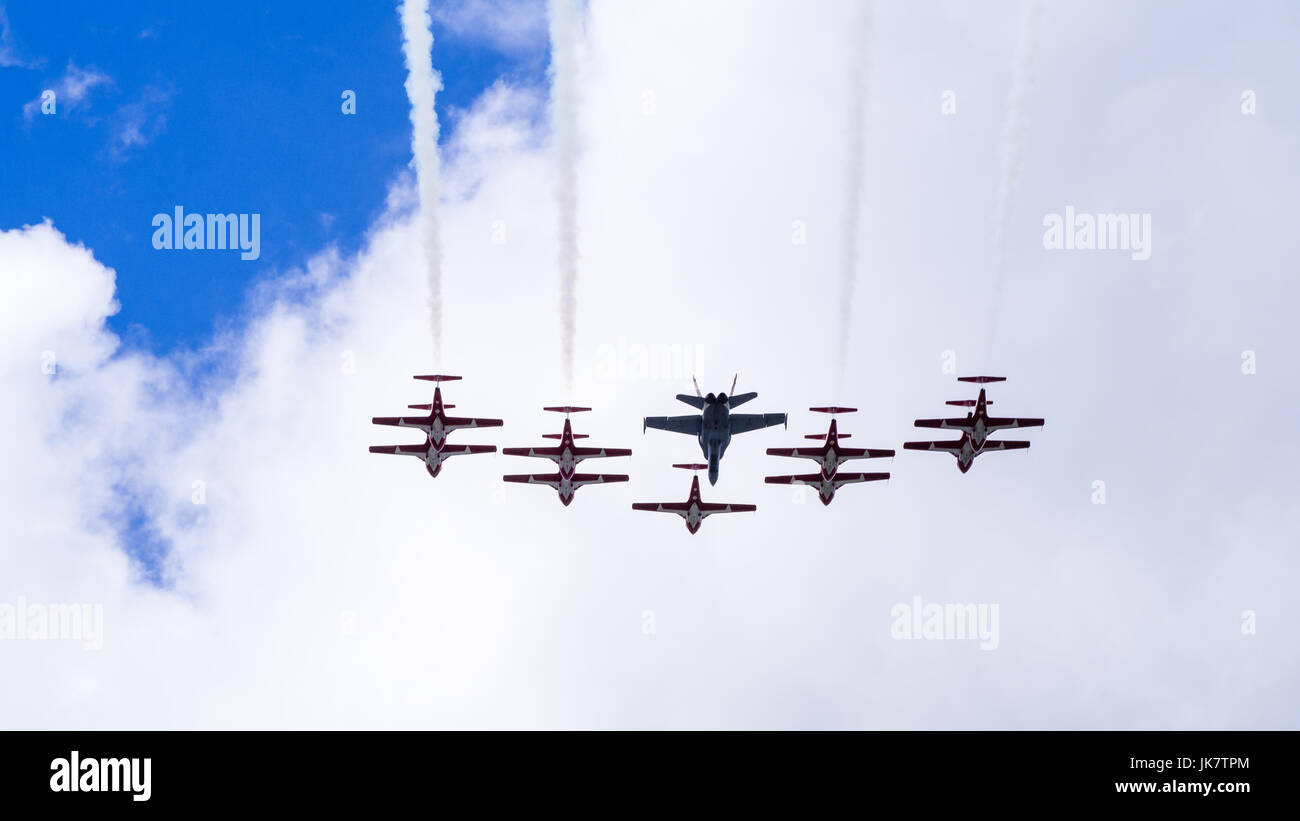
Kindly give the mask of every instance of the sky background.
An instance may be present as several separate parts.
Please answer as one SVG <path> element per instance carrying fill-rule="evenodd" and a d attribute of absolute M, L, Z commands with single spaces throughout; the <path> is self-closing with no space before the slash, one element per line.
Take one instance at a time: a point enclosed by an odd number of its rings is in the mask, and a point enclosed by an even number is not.
<path fill-rule="evenodd" d="M 102 263 L 133 274 L 119 282 L 120 312 L 110 320 L 111 330 L 154 353 L 201 345 L 223 321 L 237 320 L 250 283 L 294 266 L 327 243 L 353 253 L 386 204 L 386 185 L 410 162 L 409 105 L 401 81 L 404 76 L 397 14 L 387 4 L 279 4 L 261 9 L 237 4 L 213 10 L 179 9 L 169 3 L 140 3 L 116 10 L 97 3 L 75 3 L 59 7 L 24 2 L 6 6 L 8 66 L 0 71 L 0 93 L 8 116 L 0 141 L 6 163 L 0 224 L 15 226 L 48 217 L 72 240 L 93 247 Z M 544 3 L 520 6 L 522 13 L 507 32 L 478 24 L 474 4 L 446 7 L 435 28 L 445 89 L 436 102 L 440 121 L 451 123 L 498 79 L 526 85 L 544 82 L 547 56 Z M 263 234 L 261 259 L 232 267 L 223 254 L 170 257 L 152 248 L 152 216 L 177 204 L 195 212 L 258 212 L 274 229 Z M 64 79 L 90 81 L 81 99 L 66 99 L 52 117 L 32 116 L 23 108 L 48 87 L 58 92 Z M 341 93 L 347 88 L 357 93 L 357 115 L 343 116 Z"/>
<path fill-rule="evenodd" d="M 563 387 L 546 6 L 473 0 L 433 8 L 443 249 L 443 354 L 433 360 L 397 8 L 280 4 L 273 12 L 135 4 L 129 11 L 59 10 L 8 2 L 0 19 L 0 267 L 0 377 L 9 466 L 0 485 L 0 600 L 102 604 L 105 647 L 86 651 L 78 641 L 0 641 L 5 676 L 0 724 L 7 727 L 542 727 L 1297 728 L 1297 446 L 1275 422 L 1296 408 L 1294 192 L 1300 179 L 1300 76 L 1293 56 L 1300 16 L 1288 3 L 1044 3 L 1032 40 L 1003 273 L 993 263 L 1022 5 L 879 2 L 866 38 L 849 3 L 589 3 L 577 43 L 579 263 L 575 386 Z M 505 418 L 500 430 L 453 436 L 463 442 L 527 446 L 561 425 L 541 405 L 593 405 L 574 427 L 635 455 L 599 467 L 633 476 L 629 484 L 583 489 L 568 509 L 548 489 L 502 485 L 500 475 L 546 467 L 501 455 L 452 460 L 434 481 L 415 460 L 371 456 L 365 447 L 417 439 L 368 422 L 430 396 L 410 375 L 438 370 L 466 376 L 445 393 L 461 413 Z M 710 518 L 693 538 L 675 517 L 631 512 L 630 502 L 684 499 L 690 477 L 668 465 L 699 458 L 691 438 L 641 429 L 641 416 L 683 413 L 693 371 L 705 391 L 759 391 L 745 411 L 789 411 L 791 426 L 738 436 L 705 500 L 757 503 L 758 513 Z M 1028 452 L 983 455 L 964 477 L 946 455 L 902 452 L 915 418 L 944 415 L 943 400 L 969 396 L 942 367 L 953 356 L 958 373 L 996 373 L 995 412 L 1047 418 Z M 808 405 L 856 405 L 839 423 L 855 446 L 899 448 L 890 482 L 846 487 L 829 507 L 761 480 L 799 465 L 762 455 L 826 427 Z M 262 213 L 262 256 L 152 249 L 152 215 L 186 209 Z M 1080 212 L 1151 214 L 1152 255 L 1043 249 L 1043 218 L 1070 205 Z M 891 639 L 892 607 L 923 601 L 999 605 L 999 646 Z M 844 375 L 837 356 L 846 205 L 862 185 Z M 636 371 L 635 351 L 676 344 L 697 353 L 692 368 L 651 376 Z M 866 65 L 860 181 L 848 172 L 855 65 Z M 60 90 L 57 115 L 31 109 L 45 87 Z M 357 115 L 340 113 L 342 89 L 357 91 Z"/>

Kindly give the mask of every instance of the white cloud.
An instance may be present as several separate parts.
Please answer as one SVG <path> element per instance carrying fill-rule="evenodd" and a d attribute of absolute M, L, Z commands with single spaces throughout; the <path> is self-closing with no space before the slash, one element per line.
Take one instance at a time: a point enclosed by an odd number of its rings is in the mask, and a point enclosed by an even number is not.
<path fill-rule="evenodd" d="M 38 68 L 44 61 L 37 59 L 28 59 L 21 56 L 21 50 L 16 44 L 5 7 L 0 4 L 0 67 Z"/>
<path fill-rule="evenodd" d="M 446 162 L 444 367 L 467 378 L 447 392 L 462 412 L 505 417 L 505 429 L 461 440 L 526 445 L 559 425 L 539 407 L 571 401 L 596 407 L 577 421 L 594 443 L 633 447 L 630 485 L 586 488 L 568 510 L 541 488 L 509 487 L 495 504 L 496 478 L 531 463 L 499 456 L 466 458 L 431 481 L 414 461 L 369 455 L 365 446 L 416 438 L 368 422 L 426 397 L 428 330 L 409 178 L 399 181 L 362 254 L 348 259 L 326 250 L 262 297 L 244 329 L 203 351 L 222 376 L 193 390 L 178 376 L 188 363 L 124 351 L 106 330 L 116 274 L 46 224 L 0 233 L 1 426 L 11 433 L 0 493 L 0 599 L 103 603 L 104 650 L 57 642 L 1 641 L 0 712 L 7 727 L 597 726 L 1296 727 L 1295 550 L 1296 443 L 1264 424 L 1296 408 L 1292 265 L 1299 247 L 1286 219 L 1297 166 L 1285 120 L 1250 121 L 1199 86 L 1176 85 L 1148 100 L 1160 122 L 1108 119 L 1143 102 L 1113 97 L 1114 86 L 1190 68 L 1227 75 L 1238 58 L 1288 47 L 1284 36 L 1225 44 L 1208 22 L 1153 64 L 1145 50 L 1096 70 L 1094 45 L 1115 36 L 1096 16 L 1044 20 L 1044 43 L 1062 26 L 1074 33 L 1040 62 L 1008 268 L 996 360 L 970 361 L 987 337 L 989 216 L 997 187 L 996 145 L 1015 32 L 1002 20 L 962 22 L 961 43 L 918 54 L 917 37 L 953 24 L 915 6 L 879 6 L 860 284 L 844 395 L 832 396 L 834 360 L 848 15 L 782 6 L 595 4 L 584 41 L 579 184 L 582 268 L 576 391 L 561 396 L 552 157 L 535 124 L 543 102 L 527 89 L 496 88 L 461 120 Z M 965 477 L 945 458 L 899 451 L 889 485 L 846 488 L 830 507 L 794 504 L 761 476 L 788 468 L 761 454 L 826 424 L 801 409 L 832 402 L 863 408 L 841 422 L 861 446 L 896 447 L 958 392 L 938 368 L 942 350 L 957 350 L 960 370 L 990 366 L 1012 378 L 993 395 L 1001 410 L 1048 417 L 1029 453 L 983 456 Z M 691 439 L 641 430 L 641 414 L 686 412 L 671 396 L 687 385 L 596 380 L 596 349 L 619 340 L 702 345 L 709 353 L 702 387 L 760 391 L 753 410 L 790 410 L 791 427 L 736 439 L 707 498 L 759 504 L 758 514 L 713 518 L 692 538 L 676 519 L 629 511 L 631 501 L 684 497 L 688 476 L 667 466 L 699 455 Z M 1158 252 L 1139 266 L 1122 257 L 1043 252 L 1038 217 L 1069 202 L 1088 209 L 1152 211 Z M 927 601 L 999 603 L 1001 646 L 890 640 L 891 606 L 919 594 Z M 172 551 L 163 588 L 146 583 L 111 525 L 125 500 L 141 500 Z M 958 117 L 941 119 L 938 96 L 960 79 Z M 1244 377 L 1236 367 L 1243 347 L 1259 352 L 1260 373 Z M 1130 22 L 1137 36 L 1166 22 L 1154 11 Z M 790 220 L 807 221 L 809 244 L 791 245 Z M 1259 613 L 1259 634 L 1240 635 L 1243 609 Z M 1090 505 L 1090 482 L 1107 480 L 1108 504 Z M 1101 121 L 1116 144 L 1101 149 L 1090 129 Z M 42 352 L 58 354 L 57 377 L 41 374 Z M 987 40 L 1005 46 L 971 55 L 960 44 Z M 194 480 L 205 482 L 206 505 L 191 504 Z M 491 242 L 494 221 L 509 227 L 505 245 Z M 656 634 L 642 635 L 645 610 L 654 611 Z M 743 16 L 745 37 L 719 37 Z"/>
<path fill-rule="evenodd" d="M 146 146 L 166 129 L 166 114 L 172 95 L 170 90 L 154 86 L 146 86 L 134 100 L 119 107 L 110 121 L 111 132 L 109 149 L 114 158 L 122 159 L 135 150 Z"/>
<path fill-rule="evenodd" d="M 93 68 L 79 68 L 70 60 L 64 73 L 50 90 L 55 92 L 56 110 L 63 114 L 81 107 L 86 103 L 92 90 L 100 86 L 112 86 L 112 78 Z M 23 109 L 24 117 L 29 120 L 35 117 L 41 110 L 43 101 L 40 94 L 36 98 L 24 104 Z"/>
<path fill-rule="evenodd" d="M 435 22 L 457 36 L 479 39 L 487 42 L 500 51 L 513 52 L 544 49 L 547 42 L 547 10 L 545 0 L 458 0 L 454 2 L 438 3 L 431 11 Z"/>

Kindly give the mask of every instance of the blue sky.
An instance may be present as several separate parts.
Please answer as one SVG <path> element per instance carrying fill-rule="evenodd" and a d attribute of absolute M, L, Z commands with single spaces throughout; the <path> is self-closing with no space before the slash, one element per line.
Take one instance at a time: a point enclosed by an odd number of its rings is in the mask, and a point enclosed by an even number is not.
<path fill-rule="evenodd" d="M 410 163 L 409 103 L 405 95 L 399 20 L 395 5 L 380 3 L 279 3 L 257 9 L 239 4 L 134 3 L 110 8 L 96 2 L 3 4 L 7 23 L 0 62 L 0 106 L 7 120 L 0 130 L 0 226 L 11 228 L 49 218 L 71 241 L 83 243 L 116 272 L 120 311 L 109 324 L 129 345 L 157 352 L 202 345 L 220 320 L 237 315 L 250 282 L 293 266 L 329 243 L 353 252 L 384 202 L 390 181 Z M 544 26 L 524 43 L 503 41 L 440 17 L 434 21 L 434 61 L 445 83 L 436 103 L 444 141 L 456 114 L 500 77 L 527 84 L 543 81 L 547 58 Z M 261 258 L 242 262 L 235 253 L 177 254 L 152 248 L 152 217 L 179 204 L 191 211 L 261 213 Z M 52 117 L 23 109 L 68 75 L 97 78 L 79 103 L 62 96 Z M 340 95 L 345 88 L 357 92 L 357 115 L 342 115 Z"/>

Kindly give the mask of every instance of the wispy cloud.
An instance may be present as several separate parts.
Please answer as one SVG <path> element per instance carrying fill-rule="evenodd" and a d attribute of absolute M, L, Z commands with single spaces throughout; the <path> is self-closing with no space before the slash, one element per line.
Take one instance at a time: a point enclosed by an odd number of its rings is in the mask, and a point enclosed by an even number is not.
<path fill-rule="evenodd" d="M 60 113 L 66 113 L 81 107 L 88 99 L 92 90 L 100 86 L 111 86 L 113 82 L 111 77 L 93 68 L 80 68 L 70 60 L 63 75 L 51 88 L 55 93 L 56 110 Z M 29 120 L 39 113 L 43 100 L 39 96 L 23 105 L 24 117 Z"/>
<path fill-rule="evenodd" d="M 0 5 L 0 67 L 10 67 L 37 68 L 44 62 L 39 59 L 27 59 L 20 56 L 20 51 L 14 41 L 6 10 L 3 5 Z"/>
<path fill-rule="evenodd" d="M 136 99 L 120 107 L 114 114 L 111 120 L 110 152 L 115 159 L 125 159 L 133 150 L 146 146 L 165 130 L 167 111 L 173 92 L 156 86 L 147 86 Z"/>
<path fill-rule="evenodd" d="M 500 51 L 510 52 L 544 47 L 547 42 L 548 19 L 545 0 L 461 0 L 457 2 L 441 4 L 431 11 L 435 22 L 457 36 L 474 37 L 485 41 Z"/>

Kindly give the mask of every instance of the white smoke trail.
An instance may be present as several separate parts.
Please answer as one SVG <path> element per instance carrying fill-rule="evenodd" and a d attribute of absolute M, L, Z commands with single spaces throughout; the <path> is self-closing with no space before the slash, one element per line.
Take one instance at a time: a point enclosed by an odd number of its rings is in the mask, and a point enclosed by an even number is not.
<path fill-rule="evenodd" d="M 840 314 L 838 345 L 838 379 L 842 382 L 846 370 L 852 308 L 859 262 L 859 237 L 865 177 L 867 139 L 866 118 L 869 100 L 871 68 L 871 46 L 873 3 L 869 1 L 855 4 L 857 15 L 851 30 L 853 38 L 851 49 L 850 86 L 847 129 L 848 143 L 847 163 L 844 173 L 846 186 L 842 228 Z"/>
<path fill-rule="evenodd" d="M 441 349 L 442 307 L 441 282 L 442 251 L 438 218 L 438 188 L 439 168 L 438 145 L 439 128 L 435 108 L 436 93 L 442 89 L 441 75 L 433 69 L 431 54 L 433 40 L 428 0 L 404 0 L 400 9 L 405 64 L 408 72 L 405 87 L 411 106 L 413 164 L 416 170 L 419 207 L 420 242 L 429 285 L 429 304 L 434 363 L 439 363 Z"/>
<path fill-rule="evenodd" d="M 578 270 L 577 181 L 576 163 L 577 115 L 576 86 L 576 31 L 579 18 L 577 0 L 550 0 L 549 25 L 551 44 L 551 116 L 557 161 L 556 200 L 558 215 L 558 260 L 560 279 L 560 306 L 562 362 L 566 391 L 571 389 L 573 381 L 576 302 L 576 283 Z"/>
<path fill-rule="evenodd" d="M 1014 60 L 1012 83 L 1007 100 L 1007 106 L 1000 139 L 1002 166 L 994 216 L 994 230 L 992 250 L 992 265 L 995 281 L 987 355 L 990 360 L 993 355 L 993 346 L 998 328 L 999 313 L 1007 264 L 1007 247 L 1020 173 L 1023 162 L 1023 152 L 1028 125 L 1027 116 L 1028 99 L 1033 80 L 1033 67 L 1039 11 L 1038 0 L 1026 0 L 1022 14 L 1020 33 Z"/>

